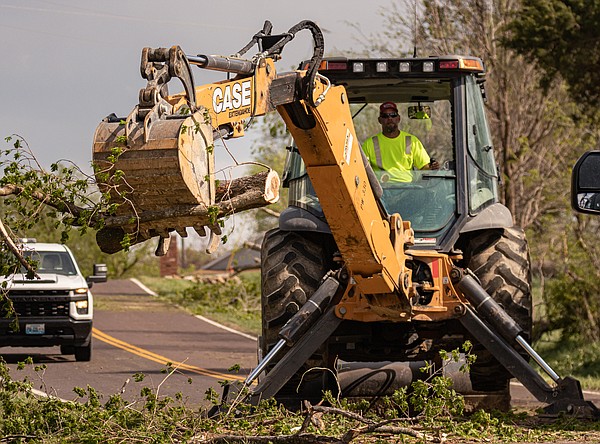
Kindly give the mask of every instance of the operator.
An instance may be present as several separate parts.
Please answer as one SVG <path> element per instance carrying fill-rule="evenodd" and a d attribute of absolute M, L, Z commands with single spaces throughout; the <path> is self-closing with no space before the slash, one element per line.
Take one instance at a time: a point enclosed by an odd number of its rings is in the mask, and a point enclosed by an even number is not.
<path fill-rule="evenodd" d="M 439 163 L 435 160 L 431 161 L 429 156 L 419 139 L 415 136 L 399 129 L 400 118 L 396 104 L 388 101 L 381 104 L 378 121 L 381 125 L 382 131 L 374 136 L 365 140 L 362 147 L 373 168 L 382 182 L 390 181 L 401 182 L 411 182 L 413 177 L 411 171 L 414 168 L 421 170 L 426 169 L 439 169 Z"/>

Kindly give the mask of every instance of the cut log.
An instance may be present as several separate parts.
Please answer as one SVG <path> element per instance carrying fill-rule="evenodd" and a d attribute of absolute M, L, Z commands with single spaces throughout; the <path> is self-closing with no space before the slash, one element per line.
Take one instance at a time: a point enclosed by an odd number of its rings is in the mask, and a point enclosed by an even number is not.
<path fill-rule="evenodd" d="M 130 247 L 136 244 L 172 231 L 184 232 L 186 227 L 192 227 L 198 231 L 203 227 L 214 227 L 217 219 L 252 209 L 263 207 L 278 201 L 280 181 L 278 174 L 271 170 L 250 176 L 246 176 L 228 181 L 221 181 L 216 191 L 215 204 L 211 206 L 201 205 L 174 205 L 158 210 L 141 212 L 137 214 L 110 216 L 104 219 L 105 226 L 97 232 L 96 239 L 101 251 L 111 254 L 124 249 L 123 242 L 128 235 Z"/>

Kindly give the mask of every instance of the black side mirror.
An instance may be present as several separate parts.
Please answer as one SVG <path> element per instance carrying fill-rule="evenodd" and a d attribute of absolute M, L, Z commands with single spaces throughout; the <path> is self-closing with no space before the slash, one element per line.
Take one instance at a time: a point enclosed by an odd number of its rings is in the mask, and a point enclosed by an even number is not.
<path fill-rule="evenodd" d="M 571 190 L 571 204 L 573 209 L 581 213 L 596 214 L 600 214 L 600 151 L 589 151 L 582 155 L 573 168 Z"/>
<path fill-rule="evenodd" d="M 89 286 L 91 287 L 93 283 L 99 283 L 107 281 L 107 268 L 106 264 L 94 264 L 93 269 L 93 276 L 88 276 L 86 280 Z"/>

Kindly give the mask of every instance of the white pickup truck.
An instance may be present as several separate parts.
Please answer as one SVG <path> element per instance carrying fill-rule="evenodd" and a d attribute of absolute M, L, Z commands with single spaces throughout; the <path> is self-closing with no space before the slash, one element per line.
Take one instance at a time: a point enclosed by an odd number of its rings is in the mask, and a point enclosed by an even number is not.
<path fill-rule="evenodd" d="M 0 299 L 0 346 L 23 347 L 41 347 L 60 346 L 61 354 L 74 355 L 77 361 L 87 361 L 91 360 L 92 338 L 93 298 L 90 288 L 94 282 L 105 282 L 107 278 L 107 269 L 105 264 L 94 264 L 94 275 L 84 278 L 80 271 L 73 255 L 67 246 L 60 244 L 27 242 L 23 244 L 24 254 L 37 262 L 37 272 L 40 278 L 28 279 L 24 268 L 18 273 L 1 280 L 3 287 Z"/>

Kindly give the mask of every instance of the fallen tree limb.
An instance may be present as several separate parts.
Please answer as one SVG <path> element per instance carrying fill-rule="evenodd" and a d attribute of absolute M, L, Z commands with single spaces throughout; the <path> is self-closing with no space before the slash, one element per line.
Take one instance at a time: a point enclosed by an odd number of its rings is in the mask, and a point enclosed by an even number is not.
<path fill-rule="evenodd" d="M 245 444 L 306 444 L 323 444 L 327 443 L 338 444 L 345 444 L 345 442 L 335 437 L 307 433 L 303 434 L 270 436 L 254 436 L 232 435 L 225 434 L 223 435 L 201 436 L 191 440 L 192 443 L 219 444 L 232 444 L 236 443 Z"/>
<path fill-rule="evenodd" d="M 61 200 L 53 199 L 50 195 L 37 191 L 39 192 L 31 192 L 31 198 L 41 203 L 49 206 L 57 210 L 62 213 L 66 213 L 77 218 L 87 209 Z M 11 195 L 20 195 L 25 191 L 24 187 L 11 184 L 9 184 L 0 188 L 0 197 L 7 197 Z"/>
<path fill-rule="evenodd" d="M 215 222 L 215 219 L 271 204 L 277 202 L 279 198 L 279 178 L 276 172 L 269 171 L 228 181 L 217 188 L 214 206 L 209 207 L 205 205 L 179 205 L 154 211 L 146 211 L 137 214 L 136 219 L 132 224 L 132 214 L 117 216 L 109 216 L 104 219 L 105 226 L 111 228 L 115 227 L 134 228 L 139 225 L 168 220 L 163 224 L 153 224 L 157 226 L 162 225 L 166 228 L 175 226 L 171 221 L 181 218 L 191 218 L 194 222 L 198 222 L 202 225 L 208 225 Z M 193 226 L 198 224 L 189 224 Z"/>
<path fill-rule="evenodd" d="M 342 416 L 349 419 L 365 424 L 364 426 L 352 428 L 347 431 L 341 439 L 342 442 L 349 443 L 357 437 L 365 434 L 378 433 L 393 435 L 405 435 L 429 442 L 439 443 L 444 441 L 444 439 L 426 434 L 426 433 L 407 427 L 400 427 L 389 424 L 396 422 L 404 422 L 412 420 L 414 418 L 395 418 L 378 422 L 372 420 L 359 414 L 342 409 L 318 405 L 312 405 L 305 400 L 305 406 L 310 416 L 316 413 Z"/>
<path fill-rule="evenodd" d="M 0 221 L 0 235 L 3 240 L 13 254 L 17 259 L 21 265 L 25 267 L 31 275 L 37 279 L 40 279 L 40 277 L 36 272 L 32 265 L 26 261 L 18 247 L 14 243 L 1 219 Z"/>
<path fill-rule="evenodd" d="M 167 237 L 171 231 L 177 231 L 184 236 L 186 227 L 192 227 L 202 236 L 205 232 L 205 226 L 214 231 L 217 219 L 252 209 L 263 207 L 279 200 L 279 177 L 275 171 L 267 171 L 250 176 L 246 176 L 230 181 L 220 183 L 216 191 L 215 204 L 211 206 L 201 205 L 180 205 L 153 211 L 142 212 L 133 217 L 129 215 L 109 216 L 104 219 L 105 228 L 98 230 L 96 240 L 101 250 L 106 253 L 115 253 L 123 249 L 125 245 L 131 246 L 156 236 Z"/>
<path fill-rule="evenodd" d="M 410 421 L 415 418 L 396 418 L 380 421 L 376 421 L 360 414 L 343 409 L 318 405 L 311 405 L 308 401 L 304 401 L 304 405 L 307 410 L 305 419 L 303 424 L 295 434 L 283 435 L 252 436 L 232 434 L 205 433 L 195 436 L 190 442 L 217 444 L 234 443 L 242 443 L 301 444 L 324 443 L 348 444 L 358 438 L 368 435 L 382 435 L 386 437 L 404 435 L 412 437 L 424 442 L 443 443 L 446 439 L 445 435 L 435 436 L 407 427 L 391 425 L 393 423 Z M 311 422 L 318 430 L 323 431 L 325 420 L 321 415 L 317 421 L 313 421 L 313 416 L 325 414 L 344 417 L 357 423 L 354 427 L 350 427 L 341 437 L 332 436 L 324 434 L 316 434 L 305 431 Z"/>
<path fill-rule="evenodd" d="M 185 236 L 186 227 L 193 227 L 201 236 L 206 233 L 205 227 L 219 236 L 218 219 L 237 213 L 265 206 L 278 201 L 280 181 L 277 172 L 271 170 L 252 175 L 234 179 L 230 181 L 221 181 L 216 190 L 215 204 L 210 206 L 202 205 L 178 205 L 157 210 L 135 213 L 135 207 L 128 213 L 121 208 L 120 214 L 114 216 L 101 213 L 60 200 L 54 199 L 49 195 L 42 192 L 30 192 L 30 198 L 69 215 L 70 224 L 77 227 L 81 224 L 78 219 L 83 214 L 88 214 L 87 223 L 92 227 L 99 224 L 103 226 L 97 233 L 97 242 L 101 250 L 106 253 L 115 253 L 125 248 L 158 236 L 165 238 L 174 230 Z M 0 197 L 23 194 L 25 188 L 9 184 L 0 188 Z"/>

